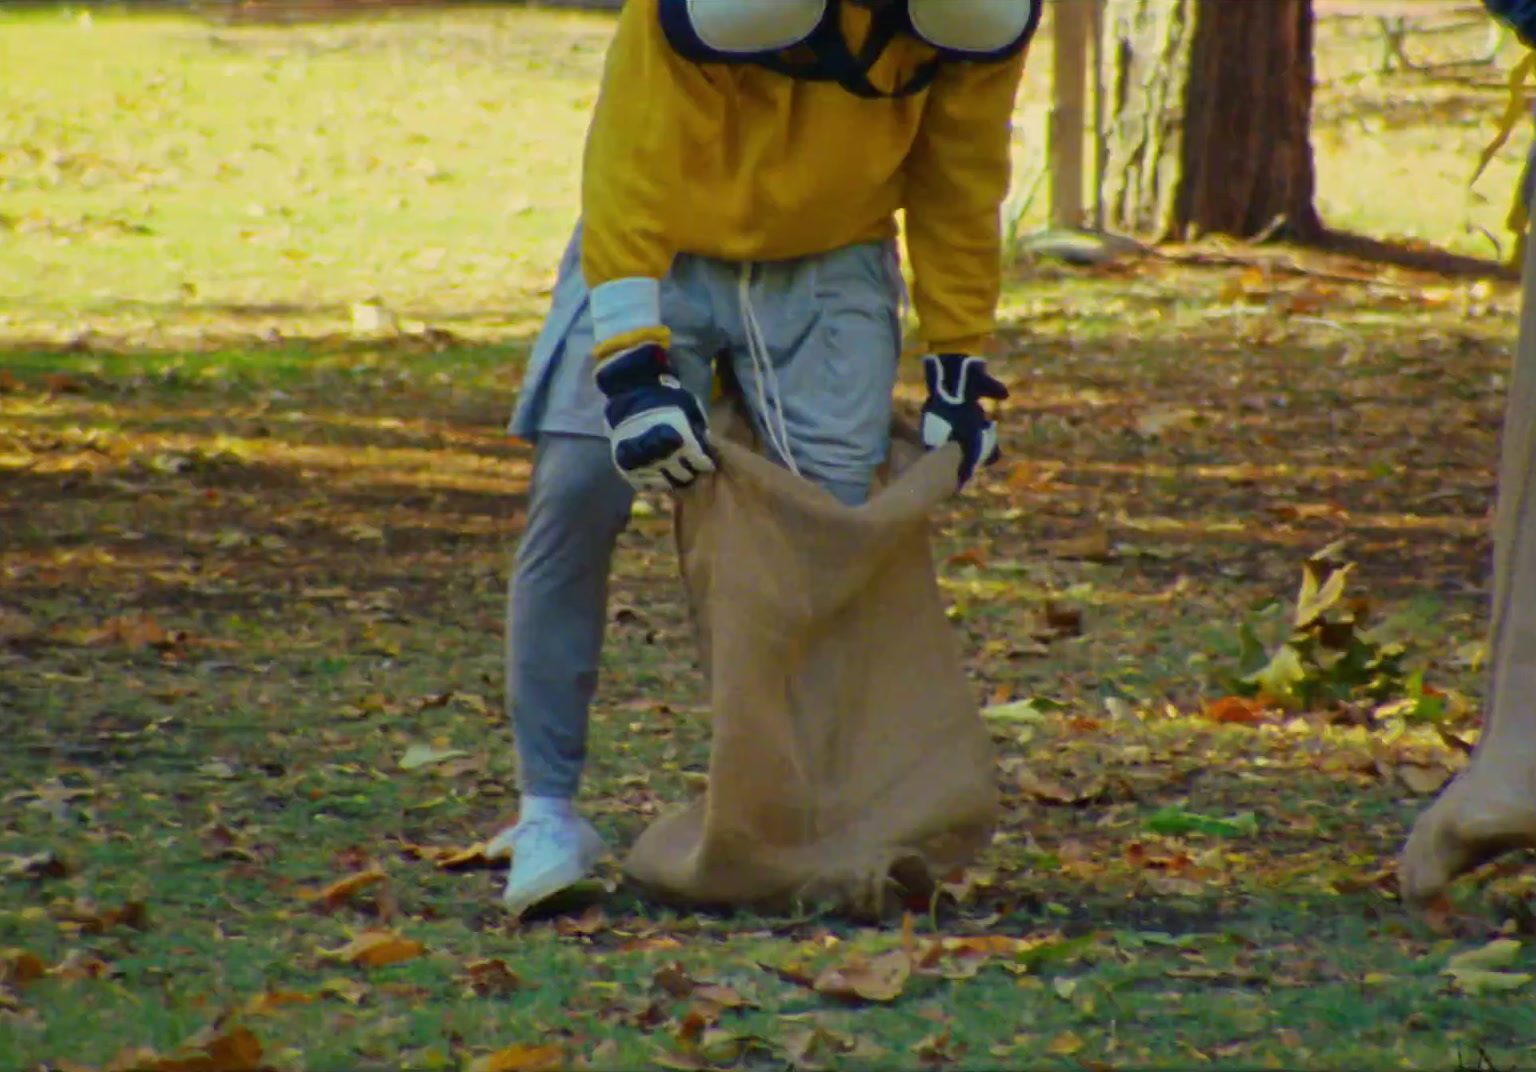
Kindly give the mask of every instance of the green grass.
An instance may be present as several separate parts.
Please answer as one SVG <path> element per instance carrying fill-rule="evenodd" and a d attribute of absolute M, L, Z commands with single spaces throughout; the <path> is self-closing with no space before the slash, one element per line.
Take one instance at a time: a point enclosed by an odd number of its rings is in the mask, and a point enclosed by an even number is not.
<path fill-rule="evenodd" d="M 1240 626 L 1278 644 L 1305 557 L 1341 537 L 1358 566 L 1350 581 L 1431 684 L 1469 699 L 1445 730 L 1475 738 L 1494 460 L 1517 294 L 1294 254 L 1309 272 L 1363 273 L 1363 284 L 1162 262 L 1090 271 L 1021 265 L 1004 298 L 1007 459 L 939 520 L 938 561 L 981 704 L 1034 700 L 1036 714 L 992 718 L 1006 817 L 967 885 L 912 921 L 920 954 L 935 937 L 1021 939 L 980 962 L 942 955 L 892 1002 L 851 1007 L 795 981 L 828 965 L 902 946 L 900 926 L 862 927 L 810 911 L 796 918 L 675 914 L 619 886 L 591 913 L 510 925 L 499 910 L 497 870 L 439 870 L 406 846 L 470 847 L 515 811 L 510 733 L 500 714 L 503 589 L 529 477 L 528 452 L 503 429 L 574 209 L 580 139 L 609 23 L 594 16 L 468 11 L 285 29 L 44 11 L 0 19 L 0 682 L 8 758 L 0 767 L 0 854 L 57 853 L 69 873 L 7 876 L 0 904 L 0 1067 L 109 1066 L 126 1050 L 224 1037 L 226 1069 L 242 1026 L 277 1069 L 457 1068 L 510 1046 L 553 1047 L 562 1066 L 1361 1067 L 1508 1067 L 1533 1061 L 1529 990 L 1467 996 L 1440 974 L 1449 956 L 1507 932 L 1529 945 L 1531 875 L 1518 857 L 1461 885 L 1446 912 L 1414 917 L 1395 900 L 1391 860 L 1426 797 L 1403 770 L 1454 771 L 1460 754 L 1433 728 L 1362 727 L 1315 712 L 1266 726 L 1219 725 L 1203 714 L 1240 660 Z M 1462 185 L 1499 100 L 1494 89 L 1337 77 L 1366 63 L 1361 46 L 1325 23 L 1318 125 L 1320 201 L 1333 224 L 1482 249 L 1468 222 L 1495 230 L 1517 161 L 1501 158 L 1469 204 Z M 601 696 L 586 805 L 616 846 L 701 787 L 710 739 L 662 503 L 623 537 Z M 370 970 L 325 956 L 371 926 L 421 942 L 422 955 Z M 1038 158 L 1050 70 L 1042 48 L 1019 107 L 1021 174 Z M 1256 833 L 1166 835 L 1148 824 L 1169 806 L 1213 817 L 1251 813 Z M 375 864 L 386 877 L 326 911 L 304 894 Z M 465 974 L 480 959 L 501 960 L 525 985 L 481 995 Z M 414 742 L 463 750 L 462 761 L 405 772 L 398 760 Z M 356 324 L 352 305 L 376 297 L 399 318 L 398 332 Z M 1047 601 L 1081 613 L 1081 635 L 1043 635 Z M 732 987 L 742 1006 L 721 1010 L 688 982 Z M 90 919 L 138 902 L 145 918 L 97 928 Z M 910 415 L 920 395 L 910 368 L 898 401 Z M 1086 799 L 1052 803 L 1046 781 Z"/>

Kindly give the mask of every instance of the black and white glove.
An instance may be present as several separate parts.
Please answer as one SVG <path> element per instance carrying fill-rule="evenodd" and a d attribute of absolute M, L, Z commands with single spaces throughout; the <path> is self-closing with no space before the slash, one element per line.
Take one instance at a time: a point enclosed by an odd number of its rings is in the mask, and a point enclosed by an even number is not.
<path fill-rule="evenodd" d="M 604 411 L 614 463 L 626 480 L 638 490 L 675 490 L 689 486 L 699 476 L 715 469 L 708 439 L 706 418 L 697 400 L 674 375 L 663 346 L 647 342 L 620 352 L 598 364 L 595 381 L 607 400 Z"/>
<path fill-rule="evenodd" d="M 921 436 L 927 449 L 935 449 L 953 441 L 962 447 L 962 458 L 959 470 L 959 484 L 962 488 L 971 478 L 978 465 L 991 465 L 1000 457 L 996 427 L 981 405 L 983 399 L 1004 400 L 1010 395 L 1005 386 L 986 371 L 986 361 L 982 357 L 960 354 L 931 354 L 924 357 L 924 371 L 929 397 L 922 409 Z"/>

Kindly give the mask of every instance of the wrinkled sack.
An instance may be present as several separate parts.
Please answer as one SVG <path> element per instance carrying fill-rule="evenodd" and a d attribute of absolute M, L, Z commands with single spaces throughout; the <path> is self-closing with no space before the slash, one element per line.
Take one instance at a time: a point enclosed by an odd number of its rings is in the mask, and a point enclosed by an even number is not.
<path fill-rule="evenodd" d="M 712 423 L 720 470 L 678 497 L 676 531 L 679 559 L 710 688 L 713 734 L 708 791 L 680 810 L 663 816 L 642 833 L 623 864 L 629 877 L 659 899 L 692 906 L 750 906 L 773 911 L 815 904 L 862 916 L 882 916 L 903 899 L 931 894 L 937 881 L 970 861 L 990 839 L 998 808 L 992 745 L 962 668 L 959 645 L 940 598 L 929 542 L 928 514 L 953 492 L 959 447 L 926 453 L 904 425 L 894 429 L 890 473 L 863 507 L 851 508 L 748 448 L 751 431 L 735 410 L 721 407 Z"/>

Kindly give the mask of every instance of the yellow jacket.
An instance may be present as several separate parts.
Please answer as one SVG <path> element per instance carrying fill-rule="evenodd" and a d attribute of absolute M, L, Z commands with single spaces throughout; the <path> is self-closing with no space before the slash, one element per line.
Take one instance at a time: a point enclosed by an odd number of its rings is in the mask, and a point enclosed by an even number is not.
<path fill-rule="evenodd" d="M 895 211 L 904 209 L 914 303 L 926 347 L 933 351 L 977 353 L 993 330 L 1000 285 L 1000 208 L 1010 181 L 1010 122 L 1025 60 L 947 64 L 929 89 L 902 99 L 862 99 L 833 83 L 799 81 L 752 65 L 696 64 L 675 54 L 658 20 L 657 0 L 626 0 L 608 55 L 586 145 L 582 184 L 583 272 L 590 287 L 628 278 L 662 279 L 680 252 L 743 262 L 811 255 L 896 234 Z M 869 75 L 876 87 L 895 85 L 936 54 L 928 45 L 904 36 L 892 43 Z M 870 23 L 868 11 L 844 3 L 842 29 L 856 52 Z M 597 357 L 636 341 L 632 335 L 599 344 Z"/>

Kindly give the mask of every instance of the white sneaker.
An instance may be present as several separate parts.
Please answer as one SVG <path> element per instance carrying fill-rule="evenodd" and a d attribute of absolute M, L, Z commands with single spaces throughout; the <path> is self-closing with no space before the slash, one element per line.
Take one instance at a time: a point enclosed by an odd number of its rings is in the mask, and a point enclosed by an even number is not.
<path fill-rule="evenodd" d="M 503 897 L 505 907 L 516 915 L 585 879 L 606 849 L 602 838 L 586 819 L 573 815 L 568 818 L 541 818 L 522 821 L 498 834 L 486 847 L 487 858 L 494 859 L 510 854 L 512 862 Z"/>

